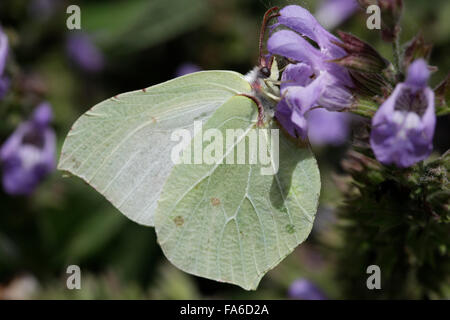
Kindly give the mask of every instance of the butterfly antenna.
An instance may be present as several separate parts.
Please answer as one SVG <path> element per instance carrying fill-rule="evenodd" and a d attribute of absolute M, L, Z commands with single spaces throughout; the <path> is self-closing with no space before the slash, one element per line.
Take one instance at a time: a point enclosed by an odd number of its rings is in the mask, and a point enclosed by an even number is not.
<path fill-rule="evenodd" d="M 258 118 L 257 125 L 258 127 L 262 127 L 264 123 L 264 108 L 262 104 L 259 99 L 251 95 L 250 95 L 242 93 L 237 95 L 239 96 L 243 96 L 248 98 L 252 100 L 257 105 L 258 111 Z"/>
<path fill-rule="evenodd" d="M 263 46 L 265 37 L 265 33 L 269 24 L 271 20 L 281 15 L 277 11 L 280 9 L 277 7 L 273 7 L 266 11 L 261 28 L 260 32 L 259 45 L 259 64 L 261 68 L 270 68 L 271 65 L 273 60 L 271 58 L 268 62 L 265 58 L 263 52 Z"/>

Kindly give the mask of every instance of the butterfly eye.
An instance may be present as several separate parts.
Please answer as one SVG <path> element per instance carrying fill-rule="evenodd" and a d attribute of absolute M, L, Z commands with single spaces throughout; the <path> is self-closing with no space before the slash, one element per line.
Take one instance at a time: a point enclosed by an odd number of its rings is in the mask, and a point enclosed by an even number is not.
<path fill-rule="evenodd" d="M 259 71 L 262 76 L 266 78 L 270 77 L 271 72 L 270 71 L 267 67 L 262 67 Z"/>

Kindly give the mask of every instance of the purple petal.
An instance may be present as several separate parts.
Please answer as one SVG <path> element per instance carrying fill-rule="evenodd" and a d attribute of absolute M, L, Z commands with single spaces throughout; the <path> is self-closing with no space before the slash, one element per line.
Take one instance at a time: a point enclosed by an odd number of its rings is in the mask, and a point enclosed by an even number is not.
<path fill-rule="evenodd" d="M 0 77 L 2 76 L 5 68 L 7 56 L 8 56 L 9 48 L 8 38 L 1 28 L 0 29 Z"/>
<path fill-rule="evenodd" d="M 46 175 L 53 171 L 55 167 L 56 139 L 54 131 L 48 126 L 51 116 L 50 106 L 47 104 L 43 104 L 35 110 L 32 120 L 22 123 L 3 145 L 0 150 L 0 160 L 2 165 L 3 179 L 3 186 L 6 192 L 13 195 L 26 195 L 31 193 Z"/>
<path fill-rule="evenodd" d="M 373 129 L 371 136 L 371 145 L 377 158 L 381 163 L 388 164 L 395 164 L 400 167 L 408 167 L 428 157 L 432 150 L 432 143 L 428 139 L 424 139 L 422 135 L 422 125 L 419 118 L 415 113 L 409 112 L 404 112 L 396 111 L 391 122 L 383 123 L 379 126 Z"/>
<path fill-rule="evenodd" d="M 316 13 L 317 20 L 326 28 L 332 29 L 344 22 L 346 20 L 355 13 L 359 6 L 356 0 L 324 0 Z"/>
<path fill-rule="evenodd" d="M 284 25 L 300 34 L 309 38 L 318 44 L 323 53 L 332 58 L 338 58 L 345 55 L 345 51 L 331 42 L 340 42 L 340 40 L 325 29 L 309 11 L 300 6 L 295 5 L 291 5 L 283 8 L 280 12 L 280 17 L 278 17 L 278 22 L 282 25 Z"/>
<path fill-rule="evenodd" d="M 269 53 L 280 55 L 297 61 L 306 63 L 316 69 L 321 69 L 323 57 L 320 52 L 307 41 L 295 32 L 288 30 L 282 30 L 277 32 L 276 32 L 268 39 L 267 46 Z"/>
<path fill-rule="evenodd" d="M 349 90 L 344 86 L 343 82 L 339 79 L 328 73 L 326 73 L 326 84 L 324 83 L 326 87 L 319 99 L 318 104 L 323 107 L 330 111 L 340 111 L 350 106 L 353 100 L 353 96 Z"/>
<path fill-rule="evenodd" d="M 325 89 L 327 78 L 327 73 L 322 73 L 321 75 L 312 81 L 309 85 L 305 87 L 299 86 L 291 86 L 282 94 L 286 94 L 287 103 L 297 110 L 303 115 L 307 112 L 313 107 L 318 105 L 318 101 L 322 93 Z"/>
<path fill-rule="evenodd" d="M 414 86 L 418 88 L 425 88 L 427 85 L 430 76 L 430 72 L 427 65 L 426 61 L 422 59 L 417 59 L 419 60 L 415 60 L 410 66 L 409 65 L 407 78 L 405 82 L 409 85 Z"/>
<path fill-rule="evenodd" d="M 54 130 L 51 128 L 47 128 L 44 133 L 44 145 L 41 151 L 41 156 L 39 165 L 34 170 L 39 171 L 44 175 L 45 175 L 53 171 L 56 167 L 56 161 L 55 157 L 56 151 L 56 136 Z"/>
<path fill-rule="evenodd" d="M 51 105 L 47 102 L 42 102 L 36 109 L 33 114 L 32 120 L 36 125 L 44 127 L 48 125 L 51 121 L 53 117 Z"/>
<path fill-rule="evenodd" d="M 408 167 L 427 158 L 431 154 L 433 147 L 432 142 L 435 128 L 436 118 L 434 107 L 434 92 L 428 88 L 423 89 L 419 94 L 411 92 L 410 84 L 403 83 L 398 84 L 391 96 L 382 104 L 372 120 L 371 145 L 376 157 L 381 163 L 388 164 L 395 164 L 400 167 Z M 414 104 L 414 99 L 418 99 L 420 93 L 426 97 L 427 106 L 425 112 L 421 115 L 411 109 L 397 109 L 398 99 L 406 94 L 411 95 L 410 100 Z"/>
<path fill-rule="evenodd" d="M 424 89 L 428 107 L 427 108 L 421 119 L 424 126 L 424 133 L 427 138 L 431 141 L 432 141 L 434 134 L 436 124 L 435 101 L 435 92 L 428 87 Z"/>
<path fill-rule="evenodd" d="M 298 63 L 296 64 L 289 64 L 286 68 L 282 75 L 281 91 L 283 91 L 289 87 L 294 86 L 305 86 L 312 82 L 311 78 L 314 74 L 312 69 L 309 65 L 302 63 Z"/>
<path fill-rule="evenodd" d="M 304 138 L 307 136 L 307 122 L 305 118 L 305 113 L 309 111 L 312 107 L 316 105 L 318 99 L 323 89 L 322 83 L 325 78 L 321 76 L 313 81 L 306 87 L 296 86 L 287 87 L 283 94 L 286 94 L 286 98 L 279 103 L 275 114 L 278 120 L 289 133 L 294 137 L 298 136 Z"/>
<path fill-rule="evenodd" d="M 299 137 L 306 138 L 307 128 L 307 122 L 305 117 L 304 114 L 294 109 L 291 115 L 291 122 L 295 125 L 296 129 L 296 131 Z"/>
<path fill-rule="evenodd" d="M 297 112 L 294 113 L 292 109 L 288 105 L 284 99 L 278 103 L 275 115 L 278 121 L 282 126 L 293 138 L 300 137 L 304 139 L 307 137 L 307 133 L 306 120 L 303 116 L 299 116 Z"/>
<path fill-rule="evenodd" d="M 18 150 L 26 133 L 30 131 L 32 129 L 32 125 L 28 122 L 23 122 L 4 143 L 0 149 L 0 159 L 2 162 L 15 155 L 16 150 Z"/>
<path fill-rule="evenodd" d="M 87 34 L 81 33 L 75 33 L 77 34 L 70 35 L 67 40 L 66 47 L 67 53 L 70 59 L 79 67 L 84 70 L 88 72 L 98 72 L 102 70 L 104 66 L 104 57 L 101 51 L 96 47 Z"/>
<path fill-rule="evenodd" d="M 348 138 L 350 129 L 350 117 L 347 113 L 341 112 L 331 112 L 321 108 L 308 111 L 307 117 L 308 125 L 308 137 L 312 144 L 317 145 L 340 145 L 345 143 Z"/>
<path fill-rule="evenodd" d="M 184 76 L 185 75 L 203 70 L 198 66 L 194 64 L 190 63 L 185 63 L 178 67 L 175 73 L 176 77 Z"/>
<path fill-rule="evenodd" d="M 38 182 L 33 173 L 28 169 L 23 169 L 20 158 L 14 158 L 3 164 L 3 174 L 2 181 L 4 190 L 9 194 L 14 195 L 26 195 L 31 194 Z"/>
<path fill-rule="evenodd" d="M 325 300 L 327 299 L 324 293 L 312 282 L 306 279 L 298 279 L 292 283 L 289 289 L 288 293 L 290 298 L 294 299 L 309 300 Z"/>
<path fill-rule="evenodd" d="M 280 10 L 280 15 L 278 18 L 279 23 L 286 26 L 291 29 L 309 38 L 317 43 L 320 47 L 327 46 L 330 40 L 337 40 L 337 38 L 324 29 L 312 14 L 306 9 L 300 6 L 294 5 L 289 5 Z"/>

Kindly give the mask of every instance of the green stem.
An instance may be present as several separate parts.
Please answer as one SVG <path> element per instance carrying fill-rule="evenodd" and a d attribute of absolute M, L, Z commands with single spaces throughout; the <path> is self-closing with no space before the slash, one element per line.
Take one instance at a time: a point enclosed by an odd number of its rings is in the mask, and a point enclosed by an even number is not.
<path fill-rule="evenodd" d="M 396 71 L 396 75 L 398 81 L 399 76 L 402 72 L 401 61 L 401 48 L 400 41 L 400 37 L 399 33 L 396 37 L 394 43 L 393 41 L 394 60 L 394 64 Z"/>

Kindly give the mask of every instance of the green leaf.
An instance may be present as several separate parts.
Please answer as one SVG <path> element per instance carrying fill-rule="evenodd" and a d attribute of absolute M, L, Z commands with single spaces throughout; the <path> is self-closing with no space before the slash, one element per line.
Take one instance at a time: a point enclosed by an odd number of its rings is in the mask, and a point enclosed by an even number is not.
<path fill-rule="evenodd" d="M 110 49 L 110 54 L 122 54 L 151 47 L 199 27 L 208 17 L 209 3 L 202 0 L 190 0 L 188 7 L 185 0 L 172 0 L 168 6 L 166 0 L 121 0 L 123 1 L 93 2 L 83 4 L 83 30 L 93 35 L 97 44 L 105 49 Z"/>
<path fill-rule="evenodd" d="M 229 164 L 217 162 L 213 164 L 179 164 L 174 167 L 163 189 L 155 215 L 155 227 L 159 243 L 168 259 L 176 266 L 186 272 L 206 278 L 238 285 L 248 290 L 256 288 L 260 280 L 268 270 L 273 268 L 307 238 L 311 230 L 317 208 L 320 189 L 320 177 L 316 161 L 309 148 L 301 148 L 280 134 L 279 149 L 279 171 L 273 175 L 261 175 L 262 164 Z M 251 129 L 260 130 L 256 126 L 257 112 L 256 104 L 246 97 L 233 97 L 218 109 L 203 127 L 203 131 L 213 127 L 220 130 L 225 138 L 227 129 L 243 129 L 233 144 L 225 143 L 223 158 L 239 149 L 241 144 L 245 144 Z M 275 154 L 271 153 L 271 164 L 275 167 Z M 278 129 L 277 124 L 270 120 L 270 128 Z M 204 141 L 203 150 L 210 143 Z M 247 149 L 246 158 L 250 155 Z M 266 135 L 262 135 L 270 143 Z"/>
<path fill-rule="evenodd" d="M 126 220 L 118 215 L 114 214 L 107 210 L 103 210 L 83 221 L 81 225 L 75 227 L 73 231 L 74 235 L 72 239 L 68 243 L 64 251 L 64 255 L 67 261 L 75 261 L 79 263 L 99 252 L 120 230 Z"/>
<path fill-rule="evenodd" d="M 115 96 L 93 107 L 78 119 L 69 133 L 64 143 L 58 168 L 81 178 L 103 195 L 124 214 L 133 221 L 149 226 L 153 226 L 153 213 L 163 185 L 173 166 L 171 159 L 171 149 L 177 143 L 170 140 L 173 129 L 184 128 L 193 131 L 194 120 L 205 121 L 221 105 L 238 93 L 250 93 L 251 87 L 241 74 L 227 71 L 206 71 L 191 74 L 145 89 Z"/>

